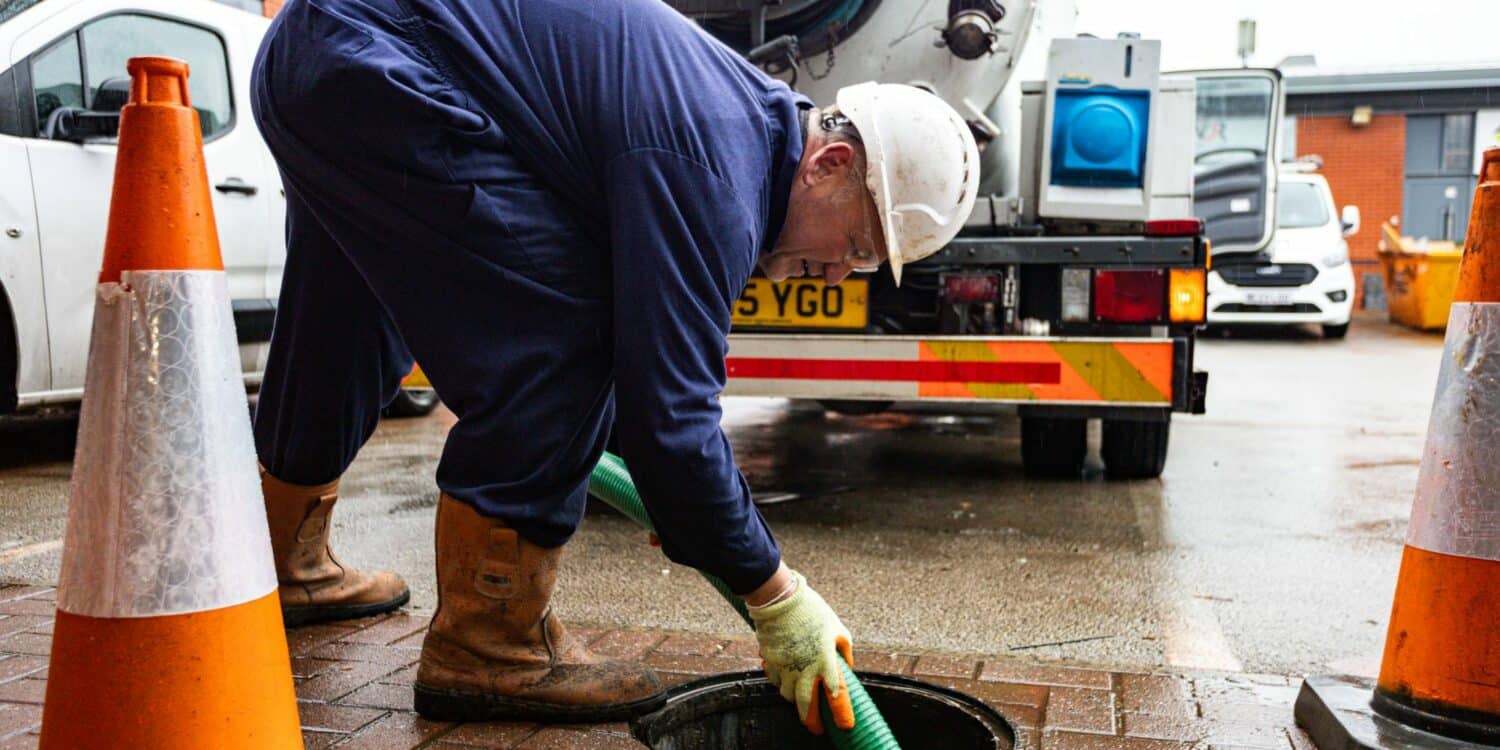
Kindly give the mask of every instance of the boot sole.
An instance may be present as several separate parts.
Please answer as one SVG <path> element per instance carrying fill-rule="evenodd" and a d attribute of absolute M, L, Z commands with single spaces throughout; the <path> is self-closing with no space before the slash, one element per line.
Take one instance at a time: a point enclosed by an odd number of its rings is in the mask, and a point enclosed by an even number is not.
<path fill-rule="evenodd" d="M 506 720 L 522 720 L 549 723 L 589 723 L 628 720 L 655 710 L 665 705 L 667 698 L 665 691 L 646 698 L 627 702 L 584 706 L 562 705 L 525 700 L 496 695 L 427 687 L 420 684 L 414 684 L 414 707 L 417 713 L 430 720 L 464 722 Z"/>
<path fill-rule="evenodd" d="M 369 604 L 353 605 L 324 605 L 282 608 L 284 627 L 290 628 L 327 622 L 355 619 L 381 614 L 398 609 L 408 603 L 411 591 L 407 590 L 391 600 Z"/>

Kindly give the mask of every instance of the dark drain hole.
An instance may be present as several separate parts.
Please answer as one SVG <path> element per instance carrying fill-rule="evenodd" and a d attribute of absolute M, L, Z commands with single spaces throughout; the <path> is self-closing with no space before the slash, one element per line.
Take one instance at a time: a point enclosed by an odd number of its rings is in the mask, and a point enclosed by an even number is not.
<path fill-rule="evenodd" d="M 631 723 L 635 737 L 655 750 L 710 750 L 774 748 L 781 750 L 822 750 L 833 746 L 829 739 L 810 736 L 797 719 L 796 713 L 760 672 L 740 672 L 713 676 L 673 688 L 665 707 Z M 1011 750 L 1014 745 L 1014 730 L 1001 715 L 971 696 L 898 676 L 860 672 L 860 681 L 881 711 L 903 750 Z"/>

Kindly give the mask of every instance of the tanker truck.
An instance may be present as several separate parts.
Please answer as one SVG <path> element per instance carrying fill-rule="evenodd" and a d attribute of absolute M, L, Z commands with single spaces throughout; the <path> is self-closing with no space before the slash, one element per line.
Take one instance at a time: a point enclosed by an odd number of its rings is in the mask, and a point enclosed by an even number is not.
<path fill-rule="evenodd" d="M 1079 477 L 1084 470 L 1089 420 L 1101 420 L 1100 455 L 1108 477 L 1155 478 L 1164 470 L 1172 415 L 1204 413 L 1209 375 L 1195 367 L 1195 334 L 1204 322 L 1210 251 L 1248 258 L 1267 246 L 1273 226 L 1278 128 L 1283 109 L 1279 74 L 1269 70 L 1162 72 L 1160 42 L 1122 33 L 1116 38 L 1075 37 L 1073 0 L 668 0 L 705 30 L 820 104 L 831 103 L 838 88 L 869 80 L 916 85 L 941 97 L 966 118 L 982 149 L 980 197 L 961 234 L 936 255 L 905 267 L 899 288 L 887 274 L 852 277 L 836 287 L 816 279 L 752 280 L 735 307 L 725 394 L 815 400 L 838 412 L 868 415 L 902 403 L 1010 405 L 1020 417 L 1022 465 L 1032 477 Z"/>

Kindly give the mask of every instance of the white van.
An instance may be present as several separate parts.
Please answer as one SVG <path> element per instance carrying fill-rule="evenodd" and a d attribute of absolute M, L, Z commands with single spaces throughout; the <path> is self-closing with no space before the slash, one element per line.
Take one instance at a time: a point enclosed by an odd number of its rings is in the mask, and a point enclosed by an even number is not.
<path fill-rule="evenodd" d="M 1214 253 L 1207 287 L 1208 325 L 1320 324 L 1325 338 L 1343 338 L 1347 333 L 1352 313 L 1355 283 L 1345 238 L 1359 230 L 1359 212 L 1356 206 L 1345 206 L 1340 217 L 1325 178 L 1301 164 L 1283 165 L 1277 190 L 1277 222 L 1273 237 L 1265 251 L 1253 253 Z"/>
<path fill-rule="evenodd" d="M 151 54 L 184 58 L 190 65 L 190 97 L 202 123 L 206 164 L 247 386 L 259 383 L 284 265 L 284 197 L 275 164 L 253 123 L 249 103 L 249 81 L 254 55 L 270 21 L 252 13 L 212 2 L 173 0 L 13 0 L 0 4 L 0 415 L 29 407 L 78 401 L 82 397 L 95 288 L 105 234 L 116 152 L 117 115 L 129 88 L 124 63 L 131 56 Z M 390 413 L 425 414 L 437 405 L 431 389 L 409 389 L 391 406 Z"/>

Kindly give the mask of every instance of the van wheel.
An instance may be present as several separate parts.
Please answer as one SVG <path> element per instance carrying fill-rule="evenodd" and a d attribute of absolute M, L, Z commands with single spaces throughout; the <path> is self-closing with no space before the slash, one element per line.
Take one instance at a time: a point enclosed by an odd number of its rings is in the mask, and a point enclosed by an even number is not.
<path fill-rule="evenodd" d="M 1045 478 L 1078 478 L 1082 472 L 1087 450 L 1087 420 L 1079 418 L 1022 417 L 1021 424 L 1022 462 L 1027 476 Z"/>
<path fill-rule="evenodd" d="M 1170 421 L 1130 421 L 1105 419 L 1102 424 L 1101 453 L 1107 475 L 1112 478 L 1123 479 L 1158 478 L 1163 471 L 1167 455 Z"/>
<path fill-rule="evenodd" d="M 428 388 L 401 388 L 393 401 L 386 406 L 383 412 L 385 416 L 396 418 L 425 416 L 432 413 L 440 401 L 434 389 Z"/>
<path fill-rule="evenodd" d="M 1322 324 L 1322 331 L 1324 339 L 1331 339 L 1335 340 L 1345 338 L 1349 328 L 1349 323 L 1336 325 L 1326 324 Z"/>
<path fill-rule="evenodd" d="M 13 318 L 4 288 L 0 285 L 0 414 L 7 414 L 16 410 L 18 405 L 19 350 L 17 345 Z"/>

